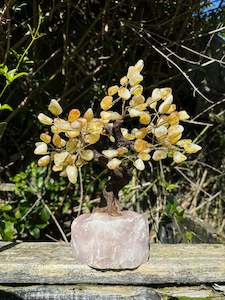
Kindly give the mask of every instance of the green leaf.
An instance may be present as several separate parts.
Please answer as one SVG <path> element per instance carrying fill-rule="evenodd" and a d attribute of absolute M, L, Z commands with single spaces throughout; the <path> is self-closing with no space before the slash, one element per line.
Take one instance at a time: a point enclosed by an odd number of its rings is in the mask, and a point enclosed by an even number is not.
<path fill-rule="evenodd" d="M 37 240 L 40 236 L 40 229 L 36 227 L 34 228 L 30 231 L 30 234 L 36 238 Z"/>
<path fill-rule="evenodd" d="M 2 64 L 0 64 L 0 74 L 1 74 L 5 77 L 7 78 L 8 68 L 6 65 Z"/>
<path fill-rule="evenodd" d="M 13 79 L 14 80 L 22 76 L 24 76 L 28 74 L 27 72 L 23 72 L 16 74 Z"/>
<path fill-rule="evenodd" d="M 7 240 L 12 240 L 16 231 L 14 227 L 14 223 L 7 221 L 3 222 L 5 223 L 5 225 L 4 229 L 3 234 L 2 233 L 4 239 Z"/>
<path fill-rule="evenodd" d="M 192 242 L 193 237 L 193 233 L 190 231 L 186 231 L 185 234 L 185 236 L 188 241 L 188 242 Z"/>
<path fill-rule="evenodd" d="M 13 69 L 9 71 L 8 72 L 6 75 L 6 78 L 9 83 L 13 82 L 14 80 L 20 77 L 28 74 L 27 72 L 23 72 L 16 74 L 16 69 Z"/>
<path fill-rule="evenodd" d="M 1 122 L 0 125 L 0 141 L 2 137 L 6 128 L 7 124 L 6 122 Z"/>
<path fill-rule="evenodd" d="M 43 229 L 47 227 L 49 225 L 46 223 L 44 224 L 36 224 L 36 227 L 40 229 Z"/>
<path fill-rule="evenodd" d="M 8 204 L 5 204 L 1 203 L 0 206 L 0 211 L 8 211 L 12 209 L 12 206 Z"/>
<path fill-rule="evenodd" d="M 21 218 L 21 214 L 19 209 L 17 209 L 15 213 L 15 217 L 16 219 L 20 219 Z"/>
<path fill-rule="evenodd" d="M 49 212 L 48 211 L 45 207 L 45 206 L 41 209 L 40 214 L 40 216 L 43 221 L 46 222 L 49 220 L 50 216 Z"/>
<path fill-rule="evenodd" d="M 16 70 L 17 69 L 13 69 L 9 71 L 6 73 L 6 78 L 8 82 L 12 82 L 14 79 L 15 74 Z"/>
<path fill-rule="evenodd" d="M 0 105 L 0 110 L 6 110 L 7 109 L 11 111 L 13 110 L 11 106 L 7 104 L 2 104 L 4 105 Z"/>

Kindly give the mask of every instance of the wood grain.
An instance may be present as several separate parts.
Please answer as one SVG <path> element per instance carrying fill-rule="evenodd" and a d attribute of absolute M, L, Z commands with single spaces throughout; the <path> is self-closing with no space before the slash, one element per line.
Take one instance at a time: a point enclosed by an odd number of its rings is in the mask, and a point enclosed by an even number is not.
<path fill-rule="evenodd" d="M 151 246 L 149 262 L 134 270 L 116 271 L 101 271 L 95 270 L 85 265 L 80 264 L 74 260 L 70 247 L 63 243 L 19 243 L 10 248 L 4 250 L 0 252 L 0 284 L 98 284 L 129 285 L 159 285 L 182 284 L 191 284 L 196 285 L 202 283 L 220 283 L 225 282 L 225 245 L 219 244 L 191 244 L 161 245 L 155 244 Z"/>
<path fill-rule="evenodd" d="M 78 285 L 50 285 L 46 286 L 40 285 L 36 285 L 34 286 L 0 286 L 0 299 L 3 300 L 27 299 L 32 300 L 42 300 L 46 299 L 63 300 L 73 300 L 77 299 L 82 300 L 126 300 L 130 299 L 141 300 L 147 299 L 152 300 L 161 300 L 161 296 L 152 289 L 151 288 L 135 286 L 120 286 Z"/>
<path fill-rule="evenodd" d="M 211 299 L 218 300 L 224 300 L 224 295 L 208 287 L 203 286 L 199 287 L 173 287 L 157 289 L 153 289 L 148 287 L 138 286 L 130 286 L 88 285 L 81 284 L 77 285 L 42 285 L 20 286 L 0 286 L 0 300 L 22 300 L 20 299 L 28 300 L 47 300 L 51 299 L 58 300 L 124 300 L 132 299 L 139 300 L 164 300 L 171 299 L 171 297 L 176 297 L 175 299 L 183 297 L 198 299 L 203 299 L 207 300 Z"/>

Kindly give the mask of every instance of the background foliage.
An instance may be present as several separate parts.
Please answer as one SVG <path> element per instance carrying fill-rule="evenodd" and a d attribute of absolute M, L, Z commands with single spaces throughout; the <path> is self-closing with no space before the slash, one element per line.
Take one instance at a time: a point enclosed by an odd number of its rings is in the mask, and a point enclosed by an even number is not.
<path fill-rule="evenodd" d="M 66 181 L 44 169 L 37 168 L 33 150 L 41 129 L 36 117 L 39 112 L 46 112 L 50 98 L 60 99 L 60 103 L 67 111 L 76 106 L 83 111 L 90 106 L 97 112 L 99 103 L 107 87 L 117 81 L 126 71 L 127 67 L 141 58 L 145 60 L 144 77 L 144 87 L 149 95 L 154 87 L 170 86 L 174 89 L 175 101 L 179 108 L 186 109 L 193 118 L 187 125 L 186 135 L 196 139 L 204 149 L 201 153 L 177 168 L 166 163 L 162 165 L 151 164 L 143 175 L 135 173 L 131 182 L 121 193 L 121 202 L 123 207 L 148 212 L 152 240 L 170 241 L 193 241 L 193 232 L 182 225 L 182 220 L 186 214 L 203 219 L 207 223 L 213 225 L 219 235 L 223 235 L 225 230 L 225 200 L 224 196 L 225 152 L 224 118 L 225 114 L 225 88 L 224 29 L 225 9 L 224 1 L 214 1 L 126 0 L 40 1 L 8 0 L 1 4 L 0 19 L 0 196 L 0 239 L 30 239 L 55 240 L 69 238 L 71 219 L 82 211 L 90 211 L 98 202 L 102 188 L 107 179 L 103 170 L 94 164 L 86 168 L 83 175 L 84 192 L 80 194 L 80 185 L 73 187 Z"/>

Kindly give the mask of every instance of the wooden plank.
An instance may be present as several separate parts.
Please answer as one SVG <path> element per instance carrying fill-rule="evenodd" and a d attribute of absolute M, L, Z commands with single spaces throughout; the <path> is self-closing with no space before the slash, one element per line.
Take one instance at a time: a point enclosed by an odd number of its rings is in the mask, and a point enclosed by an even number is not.
<path fill-rule="evenodd" d="M 90 284 L 122 284 L 126 285 L 181 284 L 220 283 L 225 282 L 225 245 L 219 244 L 173 244 L 175 245 L 155 244 L 151 245 L 150 256 L 150 261 L 135 270 L 113 271 L 99 271 L 78 263 L 73 258 L 70 246 L 63 243 L 37 243 L 20 243 L 11 248 L 4 251 L 0 252 L 0 283 L 15 284 L 77 284 L 81 283 Z"/>
<path fill-rule="evenodd" d="M 224 296 L 222 293 L 216 292 L 210 288 L 205 286 L 171 287 L 156 289 L 148 288 L 150 287 L 136 286 L 90 285 L 78 284 L 80 285 L 42 285 L 20 286 L 0 286 L 0 299 L 9 300 L 21 299 L 28 300 L 45 300 L 49 299 L 60 300 L 73 300 L 77 299 L 88 300 L 125 300 L 129 299 L 142 300 L 146 299 L 151 300 L 163 300 L 185 297 L 189 299 L 193 298 L 196 299 L 205 299 L 224 300 Z"/>
<path fill-rule="evenodd" d="M 0 242 L 0 249 L 1 249 L 7 245 L 11 244 L 11 242 Z"/>
<path fill-rule="evenodd" d="M 209 287 L 203 286 L 184 286 L 180 287 L 168 287 L 156 289 L 155 290 L 156 293 L 162 296 L 163 300 L 182 299 L 190 300 L 191 299 L 199 299 L 204 300 L 202 299 L 210 300 L 214 299 L 215 300 L 224 300 L 224 295 L 221 293 L 217 292 Z"/>
<path fill-rule="evenodd" d="M 162 297 L 153 290 L 149 288 L 143 287 L 121 286 L 87 285 L 57 285 L 59 286 L 51 285 L 45 286 L 39 285 L 34 286 L 0 286 L 0 299 L 9 300 L 19 299 L 40 300 L 50 299 L 59 300 L 73 300 L 77 299 L 88 300 L 124 300 L 130 299 L 141 300 L 145 299 L 154 300 L 160 300 Z"/>

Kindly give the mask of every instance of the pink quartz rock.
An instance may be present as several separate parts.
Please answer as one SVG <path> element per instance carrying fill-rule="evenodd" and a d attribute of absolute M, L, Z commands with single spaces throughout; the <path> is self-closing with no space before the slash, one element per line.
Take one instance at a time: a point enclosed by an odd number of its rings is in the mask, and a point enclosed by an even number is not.
<path fill-rule="evenodd" d="M 111 216 L 106 213 L 100 213 L 84 214 L 75 219 L 72 224 L 71 231 L 71 241 L 73 252 L 78 261 L 98 269 L 132 269 L 137 267 L 148 260 L 149 252 L 149 231 L 147 219 L 144 215 L 131 211 L 123 211 L 121 216 Z"/>

